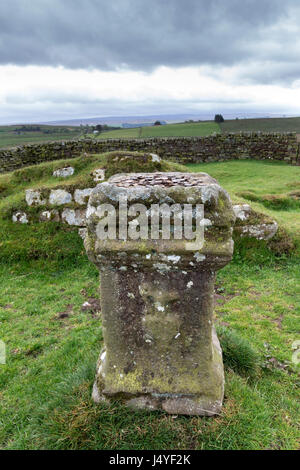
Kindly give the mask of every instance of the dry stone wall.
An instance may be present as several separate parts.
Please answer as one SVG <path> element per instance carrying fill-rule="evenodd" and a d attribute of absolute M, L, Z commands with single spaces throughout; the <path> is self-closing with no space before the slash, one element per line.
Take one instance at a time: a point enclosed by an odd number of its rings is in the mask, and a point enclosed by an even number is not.
<path fill-rule="evenodd" d="M 0 150 L 0 173 L 12 171 L 19 168 L 44 162 L 75 157 L 85 153 L 100 153 L 118 150 L 145 151 L 159 154 L 163 159 L 175 161 L 179 163 L 197 163 L 241 159 L 255 159 L 264 160 L 269 159 L 283 161 L 289 164 L 300 165 L 299 152 L 299 147 L 295 133 L 276 134 L 264 133 L 242 133 L 238 134 L 218 134 L 205 137 L 175 138 L 124 139 L 110 139 L 106 140 L 96 139 L 90 139 L 62 142 L 47 143 L 21 146 L 21 147 Z"/>

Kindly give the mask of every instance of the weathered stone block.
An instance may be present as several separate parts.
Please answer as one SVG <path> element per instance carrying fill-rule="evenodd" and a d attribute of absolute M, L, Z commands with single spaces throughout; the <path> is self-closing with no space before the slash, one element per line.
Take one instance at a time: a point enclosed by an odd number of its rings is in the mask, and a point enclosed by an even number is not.
<path fill-rule="evenodd" d="M 274 237 L 278 230 L 278 226 L 277 222 L 274 221 L 273 223 L 264 224 L 248 225 L 241 227 L 239 231 L 240 235 L 245 237 L 246 236 L 251 238 L 255 238 L 258 240 L 269 240 Z"/>
<path fill-rule="evenodd" d="M 41 192 L 38 190 L 27 189 L 25 192 L 25 197 L 26 201 L 29 206 L 40 205 L 45 205 L 47 201 L 45 199 L 41 199 Z"/>
<path fill-rule="evenodd" d="M 258 240 L 265 240 L 267 241 L 274 237 L 278 230 L 278 225 L 276 221 L 272 219 L 267 215 L 258 213 L 253 210 L 250 205 L 246 204 L 239 204 L 233 206 L 234 211 L 236 216 L 236 223 L 234 229 L 234 234 L 243 237 L 255 238 Z"/>
<path fill-rule="evenodd" d="M 73 167 L 66 167 L 64 168 L 58 169 L 53 172 L 53 176 L 56 177 L 61 177 L 65 178 L 73 175 L 75 170 L 74 169 Z"/>
<path fill-rule="evenodd" d="M 62 189 L 57 189 L 55 190 L 51 190 L 49 199 L 49 203 L 53 205 L 61 205 L 69 203 L 72 201 L 72 194 Z"/>
<path fill-rule="evenodd" d="M 61 215 L 62 221 L 70 225 L 79 226 L 85 226 L 86 222 L 86 212 L 85 210 L 77 209 L 78 210 L 71 209 L 65 208 L 67 209 L 64 209 Z"/>
<path fill-rule="evenodd" d="M 82 190 L 80 189 L 76 189 L 74 193 L 74 198 L 75 202 L 81 205 L 86 205 L 87 203 L 87 201 L 91 193 L 93 188 L 87 188 Z"/>
<path fill-rule="evenodd" d="M 233 252 L 232 229 L 235 217 L 229 196 L 214 179 L 204 173 L 155 173 L 143 174 L 114 175 L 107 183 L 100 184 L 92 191 L 87 212 L 87 224 L 88 232 L 84 242 L 89 258 L 100 270 L 101 303 L 104 346 L 99 358 L 92 398 L 97 402 L 115 397 L 122 399 L 125 404 L 134 408 L 161 409 L 169 413 L 210 416 L 220 412 L 222 404 L 224 388 L 224 375 L 221 349 L 213 325 L 213 309 L 215 272 L 230 262 Z M 120 197 L 126 196 L 129 204 L 143 204 L 149 213 L 153 204 L 199 204 L 204 206 L 204 244 L 194 248 L 186 238 L 176 239 L 172 234 L 170 239 L 102 239 L 99 228 L 103 221 L 102 204 L 109 204 L 115 208 L 116 214 L 124 216 L 125 208 L 119 205 Z M 135 217 L 129 217 L 128 227 L 136 222 Z"/>
<path fill-rule="evenodd" d="M 237 221 L 243 221 L 249 218 L 251 214 L 251 209 L 250 205 L 246 204 L 240 204 L 232 206 L 235 213 Z"/>

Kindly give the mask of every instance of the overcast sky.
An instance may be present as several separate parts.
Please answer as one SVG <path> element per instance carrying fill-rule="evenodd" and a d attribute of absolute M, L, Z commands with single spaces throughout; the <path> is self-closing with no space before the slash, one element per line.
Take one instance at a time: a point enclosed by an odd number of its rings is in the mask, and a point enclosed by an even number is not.
<path fill-rule="evenodd" d="M 0 0 L 0 122 L 47 121 L 57 119 L 120 115 L 178 113 L 251 112 L 300 114 L 300 0 L 112 0 Z"/>

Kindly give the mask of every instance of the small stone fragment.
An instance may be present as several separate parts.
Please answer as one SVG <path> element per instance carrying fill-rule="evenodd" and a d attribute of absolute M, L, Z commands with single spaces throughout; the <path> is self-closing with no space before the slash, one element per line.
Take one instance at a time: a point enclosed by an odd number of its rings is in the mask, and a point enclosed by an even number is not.
<path fill-rule="evenodd" d="M 101 168 L 100 169 L 96 169 L 92 172 L 93 180 L 96 182 L 100 182 L 104 180 L 105 178 L 105 169 Z"/>
<path fill-rule="evenodd" d="M 99 299 L 92 297 L 89 298 L 89 299 L 82 304 L 81 311 L 83 312 L 87 312 L 92 314 L 96 314 L 100 312 L 101 310 L 100 303 Z"/>
<path fill-rule="evenodd" d="M 40 213 L 39 220 L 42 222 L 52 221 L 59 222 L 60 218 L 59 213 L 57 210 L 47 210 L 49 211 L 44 211 Z"/>
<path fill-rule="evenodd" d="M 150 154 L 152 158 L 152 162 L 158 162 L 158 164 L 161 160 L 161 159 L 157 154 L 151 153 Z"/>
<path fill-rule="evenodd" d="M 29 222 L 27 216 L 28 215 L 24 212 L 15 212 L 12 217 L 12 221 L 15 222 L 23 224 L 27 224 Z"/>

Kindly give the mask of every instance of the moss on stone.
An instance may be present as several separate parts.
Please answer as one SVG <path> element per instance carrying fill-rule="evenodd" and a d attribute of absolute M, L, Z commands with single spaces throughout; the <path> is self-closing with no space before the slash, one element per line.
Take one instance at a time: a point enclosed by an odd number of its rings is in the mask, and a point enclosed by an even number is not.
<path fill-rule="evenodd" d="M 159 171 L 182 171 L 182 167 L 175 163 L 163 161 L 157 161 L 153 159 L 152 155 L 148 153 L 130 152 L 123 151 L 123 152 L 117 151 L 119 152 L 110 152 L 106 157 L 106 179 L 116 174 L 121 173 L 151 173 Z"/>

